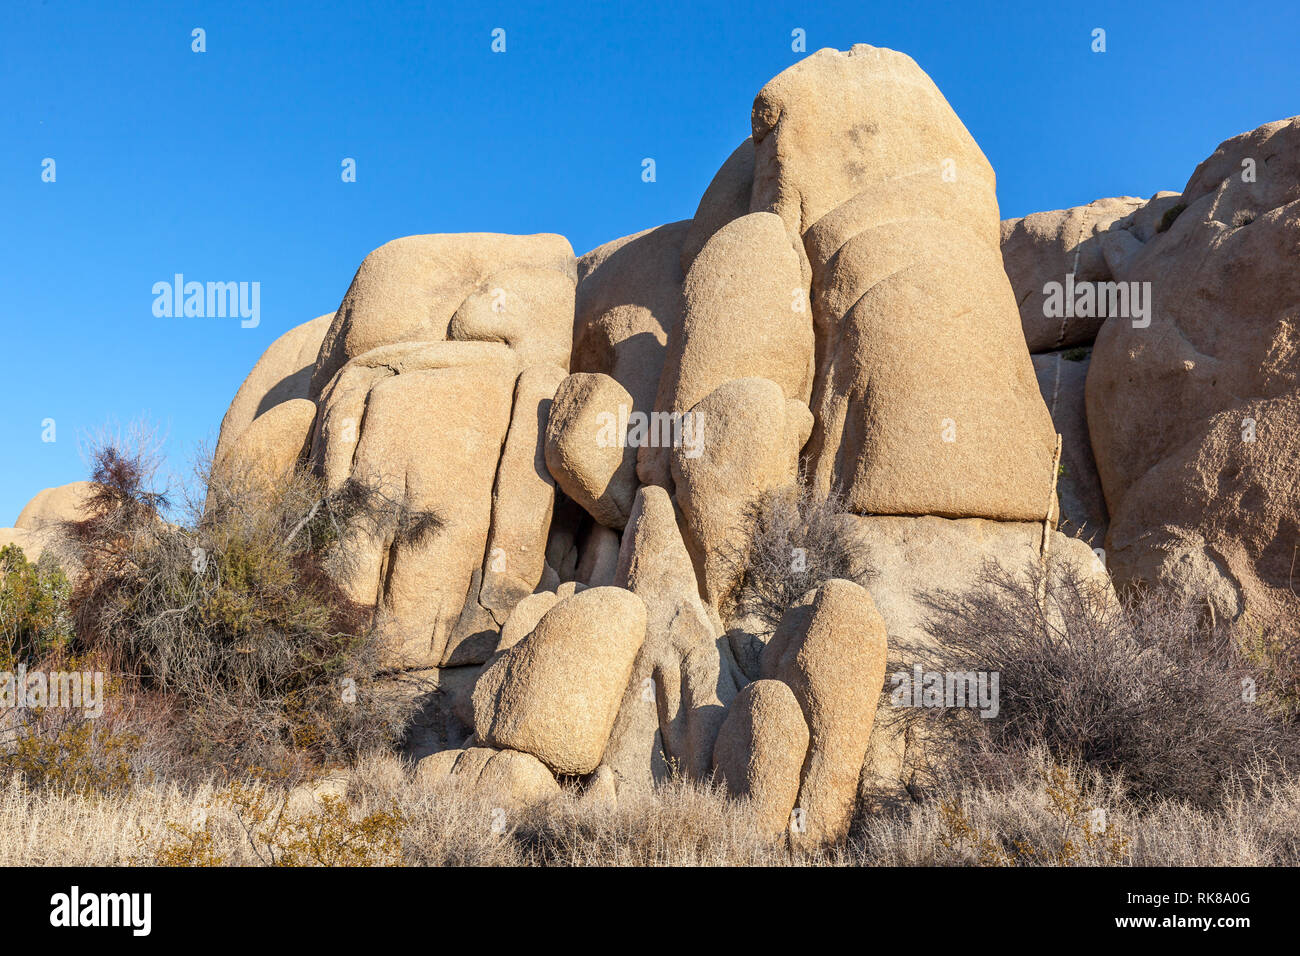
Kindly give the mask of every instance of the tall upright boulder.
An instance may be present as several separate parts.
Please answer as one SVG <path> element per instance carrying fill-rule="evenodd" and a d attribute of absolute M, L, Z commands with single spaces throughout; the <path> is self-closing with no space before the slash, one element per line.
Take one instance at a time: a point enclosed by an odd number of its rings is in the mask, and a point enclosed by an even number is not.
<path fill-rule="evenodd" d="M 985 157 L 930 79 L 908 56 L 886 50 L 858 45 L 848 52 L 821 50 L 770 80 L 754 101 L 753 122 L 756 163 L 751 209 L 776 213 L 806 252 L 812 283 L 817 356 L 811 407 L 817 422 L 804 458 L 817 489 L 842 491 L 850 508 L 865 513 L 981 516 L 1010 520 L 1042 518 L 1049 509 L 1055 438 L 1022 337 L 1016 303 L 1002 265 L 994 175 Z"/>

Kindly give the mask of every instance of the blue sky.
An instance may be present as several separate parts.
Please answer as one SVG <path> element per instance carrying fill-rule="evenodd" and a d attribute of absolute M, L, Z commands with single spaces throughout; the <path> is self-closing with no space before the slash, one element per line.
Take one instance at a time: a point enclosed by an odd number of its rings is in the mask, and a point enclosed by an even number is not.
<path fill-rule="evenodd" d="M 264 348 L 282 331 L 336 307 L 365 253 L 393 237 L 434 231 L 562 232 L 579 254 L 609 239 L 690 215 L 716 168 L 748 133 L 751 101 L 764 82 L 795 61 L 790 31 L 805 29 L 809 51 L 864 42 L 906 51 L 933 77 L 997 170 L 1003 217 L 1083 203 L 1102 196 L 1180 189 L 1195 166 L 1224 138 L 1300 112 L 1299 14 L 1284 5 L 1210 2 L 1041 4 L 823 2 L 581 4 L 390 2 L 243 3 L 6 1 L 0 43 L 0 400 L 0 525 L 8 525 L 38 489 L 85 477 L 78 437 L 111 422 L 150 418 L 166 430 L 171 461 L 181 471 L 199 441 L 212 441 L 233 393 Z M 155 318 L 151 286 L 180 272 L 191 279 L 261 283 L 261 325 L 246 330 L 236 318 Z M 357 182 L 340 181 L 345 156 L 357 160 Z M 491 52 L 491 30 L 506 29 L 506 53 Z M 1107 30 L 1107 52 L 1089 49 L 1095 27 Z M 191 30 L 205 29 L 207 52 L 191 52 Z M 657 182 L 640 179 L 645 156 L 656 160 Z M 55 182 L 41 182 L 43 159 L 55 159 Z M 55 442 L 41 441 L 46 418 L 55 420 Z"/>

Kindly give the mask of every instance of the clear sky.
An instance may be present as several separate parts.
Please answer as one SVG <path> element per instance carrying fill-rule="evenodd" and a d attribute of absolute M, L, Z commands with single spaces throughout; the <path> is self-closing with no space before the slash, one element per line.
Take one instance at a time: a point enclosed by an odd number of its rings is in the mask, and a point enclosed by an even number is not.
<path fill-rule="evenodd" d="M 580 254 L 609 239 L 689 216 L 716 169 L 748 132 L 752 99 L 763 83 L 802 56 L 791 49 L 791 30 L 805 30 L 808 51 L 863 42 L 906 51 L 930 74 L 976 138 L 997 172 L 1003 217 L 1079 204 L 1099 197 L 1181 189 L 1197 163 L 1227 137 L 1300 112 L 1300 14 L 1288 4 L 1196 2 L 1027 4 L 826 2 L 559 4 L 503 2 L 196 2 L 4 0 L 0 59 L 0 527 L 39 489 L 85 477 L 77 439 L 108 422 L 148 418 L 162 424 L 178 471 L 200 441 L 214 441 L 224 409 L 257 357 L 280 332 L 336 307 L 365 253 L 393 237 L 436 231 L 561 232 Z M 260 282 L 260 326 L 244 329 L 237 318 L 158 318 L 151 287 L 177 273 L 195 280 Z M 349 156 L 357 163 L 357 182 L 343 183 L 340 164 Z M 1106 29 L 1106 53 L 1092 53 L 1092 30 Z M 656 160 L 656 183 L 641 181 L 645 157 Z M 206 53 L 191 50 L 193 29 L 206 30 Z M 505 53 L 490 50 L 495 27 L 506 30 Z M 54 159 L 54 183 L 41 180 L 45 159 Z"/>

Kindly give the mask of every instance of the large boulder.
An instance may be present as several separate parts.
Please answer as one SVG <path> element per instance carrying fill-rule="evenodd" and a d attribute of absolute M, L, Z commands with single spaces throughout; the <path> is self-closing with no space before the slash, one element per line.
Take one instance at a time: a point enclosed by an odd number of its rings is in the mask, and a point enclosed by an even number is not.
<path fill-rule="evenodd" d="M 687 544 L 698 570 L 704 598 L 716 610 L 720 610 L 737 586 L 748 534 L 747 510 L 765 491 L 793 483 L 798 475 L 798 455 L 812 428 L 812 416 L 803 401 L 786 398 L 778 384 L 763 378 L 739 378 L 721 385 L 691 409 L 694 443 L 673 449 L 672 474 L 687 531 Z"/>
<path fill-rule="evenodd" d="M 293 328 L 279 336 L 264 352 L 237 391 L 222 421 L 214 461 L 223 458 L 231 445 L 256 418 L 289 400 L 308 399 L 312 375 L 321 344 L 334 318 L 334 313 L 328 313 Z"/>
<path fill-rule="evenodd" d="M 759 680 L 742 688 L 733 701 L 719 730 L 713 754 L 713 764 L 717 779 L 733 797 L 748 801 L 757 824 L 769 834 L 778 835 L 787 830 L 799 793 L 801 775 L 809 744 L 809 730 L 799 703 L 790 687 L 778 680 Z"/>
<path fill-rule="evenodd" d="M 779 680 L 789 686 L 803 711 L 810 735 L 797 804 L 804 814 L 795 835 L 812 842 L 834 841 L 846 837 L 857 801 L 859 778 L 867 752 L 886 669 L 887 645 L 886 626 L 867 590 L 854 582 L 833 578 L 808 593 L 786 612 L 761 656 L 762 678 Z"/>
<path fill-rule="evenodd" d="M 519 810 L 543 803 L 562 792 L 560 786 L 548 769 L 533 756 L 517 751 L 485 747 L 445 750 L 425 757 L 416 764 L 414 780 L 417 787 L 433 787 L 451 777 L 474 793 L 499 799 L 503 810 Z"/>
<path fill-rule="evenodd" d="M 655 407 L 658 414 L 685 414 L 720 385 L 737 378 L 760 377 L 776 382 L 786 397 L 808 402 L 813 376 L 813 335 L 806 283 L 800 273 L 800 254 L 791 243 L 778 216 L 757 212 L 729 222 L 710 238 L 692 264 L 682 289 L 682 322 L 674 329 Z M 667 486 L 674 443 L 658 435 L 638 451 L 638 474 L 643 482 Z"/>
<path fill-rule="evenodd" d="M 566 494 L 607 528 L 620 529 L 626 524 L 636 490 L 636 448 L 629 444 L 623 428 L 634 408 L 632 396 L 616 379 L 603 373 L 574 373 L 560 383 L 545 431 L 545 465 Z"/>
<path fill-rule="evenodd" d="M 1028 520 L 1045 516 L 1051 491 L 1055 436 L 1036 384 L 999 248 L 999 225 L 993 169 L 935 86 L 908 56 L 857 45 L 847 53 L 824 49 L 789 68 L 763 87 L 754 104 L 755 178 L 751 209 L 774 212 L 804 249 L 811 269 L 817 357 L 811 407 L 817 423 L 805 455 L 815 488 L 842 492 L 849 508 L 860 513 L 933 514 Z"/>
<path fill-rule="evenodd" d="M 949 193 L 951 220 L 969 223 L 986 243 L 998 248 L 999 228 L 993 169 L 936 86 L 909 56 L 895 51 L 858 44 L 848 51 L 822 49 L 787 68 L 764 86 L 754 101 L 752 119 L 755 162 L 751 211 L 772 211 L 781 217 L 796 240 L 828 213 L 870 187 L 903 177 L 925 179 L 941 192 L 955 182 L 972 182 L 975 190 Z"/>
<path fill-rule="evenodd" d="M 1117 584 L 1168 584 L 1206 599 L 1219 617 L 1247 616 L 1253 628 L 1291 627 L 1300 610 L 1295 584 L 1296 540 L 1300 532 L 1300 488 L 1294 463 L 1300 455 L 1300 243 L 1300 117 L 1271 123 L 1226 141 L 1194 171 L 1179 199 L 1156 223 L 1137 214 L 1113 225 L 1110 255 L 1116 280 L 1148 290 L 1146 316 L 1108 318 L 1097 337 L 1086 387 L 1088 426 L 1111 520 L 1105 553 Z"/>
<path fill-rule="evenodd" d="M 530 634 L 511 647 L 484 670 L 473 694 L 475 732 L 485 744 L 530 752 L 558 774 L 587 774 L 600 764 L 622 696 L 646 632 L 646 611 L 642 599 L 623 589 L 608 587 L 586 589 L 560 601 L 543 615 Z"/>
<path fill-rule="evenodd" d="M 1049 306 L 1047 296 L 1050 282 L 1064 285 L 1070 275 L 1076 283 L 1109 281 L 1112 273 L 1103 253 L 1103 236 L 1112 224 L 1134 212 L 1144 201 L 1134 197 L 1101 198 L 1086 205 L 1068 209 L 1037 212 L 1023 218 L 1004 220 L 1001 224 L 1001 254 L 1018 305 L 1024 337 L 1031 353 L 1049 352 L 1093 341 L 1103 319 L 1094 315 L 1077 316 Z"/>
<path fill-rule="evenodd" d="M 568 241 L 559 235 L 438 234 L 397 238 L 370 253 L 359 268 L 323 339 L 307 397 L 317 398 L 346 363 L 375 348 L 401 343 L 454 341 L 503 343 L 519 356 L 519 365 L 546 364 L 568 367 L 572 344 L 576 261 Z"/>

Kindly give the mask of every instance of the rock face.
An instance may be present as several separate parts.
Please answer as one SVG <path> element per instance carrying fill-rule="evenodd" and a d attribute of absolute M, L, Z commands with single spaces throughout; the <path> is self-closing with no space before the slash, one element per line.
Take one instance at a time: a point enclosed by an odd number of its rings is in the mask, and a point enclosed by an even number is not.
<path fill-rule="evenodd" d="M 268 347 L 240 387 L 223 419 L 213 460 L 222 459 L 233 443 L 255 419 L 284 402 L 308 398 L 312 374 L 320 346 L 334 318 L 334 313 L 329 313 L 286 331 Z"/>
<path fill-rule="evenodd" d="M 1097 337 L 1086 389 L 1089 431 L 1111 519 L 1106 551 L 1117 584 L 1166 583 L 1206 595 L 1221 618 L 1246 614 L 1254 626 L 1287 625 L 1300 611 L 1294 585 L 1295 541 L 1300 530 L 1300 492 L 1294 464 L 1300 451 L 1300 350 L 1297 326 L 1300 296 L 1300 118 L 1292 118 L 1228 139 L 1195 170 L 1178 200 L 1151 229 L 1154 216 L 1136 214 L 1115 224 L 1108 252 L 1118 282 L 1149 284 L 1150 324 L 1122 317 L 1107 319 Z"/>
<path fill-rule="evenodd" d="M 1098 544 L 1118 584 L 1160 583 L 1196 593 L 1220 615 L 1267 629 L 1300 615 L 1292 578 L 1300 529 L 1300 308 L 1300 118 L 1274 123 L 1223 143 L 1179 193 L 1114 198 L 999 223 L 993 169 L 935 85 L 907 55 L 858 45 L 848 52 L 822 50 L 784 71 L 759 91 L 751 115 L 752 134 L 720 167 L 691 218 L 611 241 L 577 259 L 562 236 L 432 235 L 396 239 L 366 257 L 336 312 L 286 333 L 265 352 L 225 416 L 217 459 L 277 479 L 304 458 L 334 492 L 382 494 L 409 520 L 349 521 L 329 565 L 337 583 L 396 639 L 389 664 L 427 703 L 407 749 L 424 781 L 460 776 L 523 807 L 558 792 L 557 775 L 583 776 L 590 807 L 680 776 L 701 783 L 716 779 L 748 806 L 772 838 L 829 842 L 846 836 L 860 789 L 899 791 L 930 753 L 881 711 L 887 652 L 922 665 L 939 650 L 927 624 L 940 590 L 963 596 L 982 585 L 988 563 L 1021 575 L 1054 556 L 1114 597 Z M 772 624 L 736 611 L 756 501 L 804 485 L 832 502 L 869 576 L 821 581 Z M 74 514 L 80 489 L 43 492 L 0 540 L 28 540 L 43 519 Z M 1063 301 L 1076 285 L 1094 296 L 1091 311 Z M 1100 295 L 1136 313 L 1101 316 Z"/>
<path fill-rule="evenodd" d="M 851 581 L 832 579 L 808 594 L 787 611 L 760 660 L 764 678 L 774 678 L 791 687 L 811 733 L 797 801 L 804 817 L 795 828 L 796 835 L 816 843 L 841 839 L 847 834 L 856 802 L 859 778 L 868 747 L 886 667 L 887 643 L 886 626 L 867 591 Z"/>
<path fill-rule="evenodd" d="M 559 602 L 543 615 L 531 633 L 505 652 L 485 670 L 474 691 L 474 727 L 479 739 L 490 745 L 521 750 L 534 755 L 558 774 L 586 774 L 596 769 L 605 750 L 621 698 L 646 632 L 646 610 L 640 598 L 625 590 L 611 587 L 587 589 Z"/>
<path fill-rule="evenodd" d="M 85 480 L 42 490 L 25 505 L 15 522 L 14 527 L 21 530 L 36 532 L 50 525 L 65 521 L 76 521 L 84 518 L 88 495 L 93 491 L 93 485 Z"/>
<path fill-rule="evenodd" d="M 752 112 L 756 161 L 751 209 L 778 214 L 794 239 L 801 240 L 811 269 L 817 352 L 811 407 L 817 422 L 805 456 L 815 488 L 842 491 L 851 510 L 861 513 L 972 516 L 1021 521 L 1044 517 L 1051 491 L 1055 438 L 1034 379 L 998 243 L 999 225 L 993 173 L 981 152 L 934 85 L 908 56 L 857 45 L 847 53 L 823 49 L 783 72 L 760 91 Z"/>
<path fill-rule="evenodd" d="M 1088 431 L 1085 400 L 1085 385 L 1090 359 L 1085 349 L 1077 348 L 1064 352 L 1051 352 L 1033 355 L 1033 363 L 1040 391 L 1062 443 L 1057 489 L 1060 511 L 1058 524 L 1064 534 L 1081 537 L 1098 547 L 1102 547 L 1108 526 L 1108 514 L 1093 456 Z"/>
<path fill-rule="evenodd" d="M 788 827 L 799 793 L 801 775 L 809 744 L 809 730 L 798 701 L 789 686 L 777 680 L 759 680 L 744 687 L 732 702 L 718 734 L 713 757 L 716 776 L 732 796 L 751 801 L 752 810 L 763 829 L 770 834 L 779 835 Z"/>
<path fill-rule="evenodd" d="M 1024 336 L 1031 353 L 1049 352 L 1093 341 L 1103 319 L 1095 315 L 1082 316 L 1049 307 L 1045 290 L 1052 283 L 1064 284 L 1068 274 L 1077 283 L 1110 281 L 1112 275 L 1103 251 L 1103 236 L 1114 222 L 1129 215 L 1145 203 L 1136 197 L 1101 198 L 1085 206 L 1034 213 L 1021 219 L 1004 220 L 1001 224 L 1001 253 L 1018 304 Z"/>

